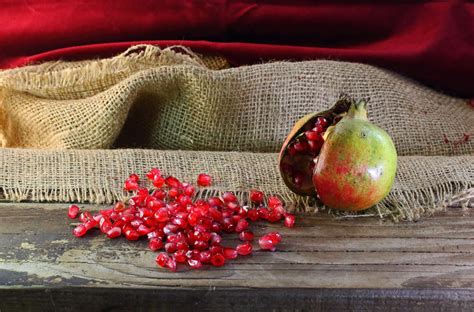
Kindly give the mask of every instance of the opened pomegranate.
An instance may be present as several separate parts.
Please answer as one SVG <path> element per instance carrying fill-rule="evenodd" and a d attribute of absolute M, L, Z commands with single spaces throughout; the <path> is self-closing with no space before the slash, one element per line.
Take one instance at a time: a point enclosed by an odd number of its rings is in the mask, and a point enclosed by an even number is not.
<path fill-rule="evenodd" d="M 392 141 L 388 134 L 383 130 L 367 120 L 366 99 L 357 102 L 346 96 L 342 96 L 330 110 L 305 116 L 297 123 L 286 140 L 280 153 L 279 163 L 281 174 L 286 185 L 297 194 L 317 196 L 326 206 L 337 209 L 354 211 L 366 209 L 381 201 L 389 192 L 395 177 L 397 158 L 396 150 Z"/>

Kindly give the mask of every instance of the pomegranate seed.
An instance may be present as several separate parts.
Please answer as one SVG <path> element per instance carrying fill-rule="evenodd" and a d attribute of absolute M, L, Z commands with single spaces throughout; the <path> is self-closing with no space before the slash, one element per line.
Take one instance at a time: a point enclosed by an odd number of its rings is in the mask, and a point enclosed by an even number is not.
<path fill-rule="evenodd" d="M 68 217 L 72 219 L 75 219 L 79 213 L 80 212 L 80 208 L 76 205 L 73 204 L 69 206 L 68 213 Z"/>
<path fill-rule="evenodd" d="M 187 186 L 184 190 L 184 194 L 190 197 L 194 195 L 195 189 L 192 185 Z"/>
<path fill-rule="evenodd" d="M 206 242 L 202 241 L 195 241 L 194 244 L 194 248 L 200 251 L 201 251 L 205 250 L 208 246 L 208 244 Z"/>
<path fill-rule="evenodd" d="M 218 253 L 213 255 L 212 256 L 210 261 L 212 265 L 216 267 L 220 267 L 224 265 L 225 263 L 225 258 L 222 254 Z"/>
<path fill-rule="evenodd" d="M 149 242 L 149 248 L 153 251 L 159 250 L 159 249 L 163 248 L 163 243 L 161 239 L 155 238 L 151 238 Z"/>
<path fill-rule="evenodd" d="M 172 243 L 168 242 L 167 244 L 166 242 L 164 249 L 165 247 L 165 251 L 169 253 L 173 253 L 173 252 L 177 251 L 177 247 L 176 243 Z"/>
<path fill-rule="evenodd" d="M 244 231 L 239 234 L 239 239 L 243 241 L 251 241 L 254 239 L 254 235 L 253 232 L 249 231 Z"/>
<path fill-rule="evenodd" d="M 153 178 L 152 182 L 155 187 L 159 188 L 163 187 L 164 183 L 165 185 L 165 180 L 162 176 L 158 175 L 155 175 Z"/>
<path fill-rule="evenodd" d="M 208 201 L 209 205 L 218 207 L 222 207 L 223 203 L 221 199 L 217 197 L 212 197 L 208 199 Z"/>
<path fill-rule="evenodd" d="M 133 173 L 133 175 L 132 173 L 129 177 L 129 180 L 137 182 L 139 181 L 139 177 L 138 175 Z"/>
<path fill-rule="evenodd" d="M 305 133 L 306 138 L 310 141 L 315 141 L 319 139 L 320 134 L 318 132 L 311 130 L 307 131 Z"/>
<path fill-rule="evenodd" d="M 269 216 L 270 212 L 267 208 L 258 208 L 257 211 L 259 218 L 262 219 L 267 220 Z"/>
<path fill-rule="evenodd" d="M 251 221 L 257 221 L 259 219 L 259 215 L 257 209 L 253 209 L 248 211 L 247 216 Z"/>
<path fill-rule="evenodd" d="M 281 235 L 277 232 L 272 232 L 267 234 L 270 239 L 271 239 L 278 244 L 279 243 L 281 242 Z"/>
<path fill-rule="evenodd" d="M 73 230 L 73 234 L 77 237 L 81 237 L 84 236 L 87 232 L 87 228 L 82 224 L 80 224 Z"/>
<path fill-rule="evenodd" d="M 212 255 L 217 254 L 222 254 L 223 252 L 223 247 L 221 246 L 212 246 L 209 248 L 209 252 L 210 251 Z"/>
<path fill-rule="evenodd" d="M 309 141 L 308 143 L 309 151 L 316 154 L 319 153 L 319 152 L 321 148 L 324 143 L 324 142 L 321 137 L 321 139 L 320 140 L 314 141 Z"/>
<path fill-rule="evenodd" d="M 167 222 L 169 219 L 169 210 L 166 208 L 160 208 L 154 215 L 155 220 L 159 222 Z"/>
<path fill-rule="evenodd" d="M 197 182 L 198 185 L 204 187 L 210 186 L 212 182 L 212 177 L 206 174 L 203 173 L 198 175 Z"/>
<path fill-rule="evenodd" d="M 270 196 L 268 199 L 268 206 L 270 209 L 274 209 L 278 206 L 282 206 L 282 202 L 281 201 L 278 197 L 274 196 Z"/>
<path fill-rule="evenodd" d="M 244 219 L 242 219 L 238 221 L 236 226 L 235 227 L 235 231 L 237 232 L 241 232 L 247 229 L 249 225 L 248 221 Z"/>
<path fill-rule="evenodd" d="M 208 250 L 203 250 L 205 251 L 201 251 L 199 255 L 200 259 L 201 262 L 204 263 L 210 263 L 211 259 L 211 252 Z"/>
<path fill-rule="evenodd" d="M 164 190 L 158 189 L 159 190 L 155 190 L 152 194 L 152 196 L 153 196 L 159 200 L 164 200 L 166 196 L 166 192 Z"/>
<path fill-rule="evenodd" d="M 189 246 L 186 242 L 180 241 L 181 242 L 177 242 L 176 245 L 177 250 L 182 250 L 186 251 L 189 250 Z"/>
<path fill-rule="evenodd" d="M 325 127 L 328 125 L 328 122 L 326 118 L 319 116 L 316 121 L 315 126 L 320 126 L 324 128 Z"/>
<path fill-rule="evenodd" d="M 237 198 L 233 193 L 229 192 L 224 192 L 222 196 L 223 200 L 227 203 L 232 202 L 237 202 Z"/>
<path fill-rule="evenodd" d="M 137 232 L 140 236 L 147 235 L 150 231 L 151 233 L 151 229 L 144 225 L 145 224 L 140 224 L 142 225 L 139 225 L 137 229 Z"/>
<path fill-rule="evenodd" d="M 188 259 L 188 264 L 191 268 L 196 269 L 198 269 L 202 267 L 202 263 L 198 260 L 192 259 Z"/>
<path fill-rule="evenodd" d="M 168 176 L 165 180 L 166 185 L 167 185 L 171 188 L 173 188 L 178 189 L 181 185 L 180 181 L 176 178 L 172 176 Z"/>
<path fill-rule="evenodd" d="M 88 221 L 93 219 L 92 214 L 90 212 L 86 211 L 82 213 L 81 213 L 79 217 L 79 220 L 83 223 L 87 222 Z"/>
<path fill-rule="evenodd" d="M 120 236 L 122 231 L 120 227 L 113 227 L 106 233 L 107 237 L 112 239 Z"/>
<path fill-rule="evenodd" d="M 138 189 L 138 183 L 135 181 L 128 179 L 125 181 L 124 188 L 125 190 L 129 191 L 133 191 Z"/>
<path fill-rule="evenodd" d="M 295 221 L 295 216 L 290 214 L 287 214 L 285 217 L 284 222 L 284 226 L 289 227 L 287 228 L 291 228 L 294 227 Z"/>
<path fill-rule="evenodd" d="M 152 168 L 146 175 L 149 180 L 153 180 L 155 176 L 160 176 L 161 173 L 159 169 L 155 168 Z"/>
<path fill-rule="evenodd" d="M 252 252 L 253 247 L 252 247 L 251 243 L 247 241 L 246 243 L 240 244 L 236 246 L 236 250 L 239 255 L 245 256 L 251 254 Z"/>
<path fill-rule="evenodd" d="M 139 236 L 138 232 L 134 230 L 130 229 L 130 230 L 125 231 L 125 236 L 127 240 L 131 241 L 138 240 Z"/>
<path fill-rule="evenodd" d="M 276 249 L 276 245 L 280 243 L 281 240 L 281 236 L 276 232 L 272 232 L 274 233 L 270 233 L 266 234 L 259 239 L 259 243 L 260 247 L 262 250 L 266 250 L 275 251 Z"/>
<path fill-rule="evenodd" d="M 269 212 L 267 220 L 272 223 L 279 221 L 280 221 L 283 216 L 278 210 L 273 210 Z"/>
<path fill-rule="evenodd" d="M 106 233 L 112 228 L 112 224 L 108 219 L 104 218 L 102 218 L 99 223 L 99 226 L 102 233 Z"/>
<path fill-rule="evenodd" d="M 171 198 L 175 198 L 179 195 L 179 191 L 178 188 L 171 188 L 168 192 L 168 196 Z"/>
<path fill-rule="evenodd" d="M 185 263 L 187 260 L 188 259 L 186 255 L 186 250 L 178 250 L 174 253 L 174 257 L 176 261 L 176 262 L 181 263 Z"/>
<path fill-rule="evenodd" d="M 156 262 L 159 266 L 164 267 L 165 267 L 167 263 L 170 258 L 167 253 L 159 253 L 156 258 Z"/>
<path fill-rule="evenodd" d="M 216 245 L 220 245 L 222 241 L 222 237 L 218 234 L 214 232 L 212 234 L 211 232 L 210 244 L 215 246 Z"/>
<path fill-rule="evenodd" d="M 259 203 L 263 202 L 264 196 L 263 192 L 256 190 L 251 190 L 250 193 L 250 200 L 254 203 Z"/>
<path fill-rule="evenodd" d="M 92 219 L 93 220 L 89 220 L 84 223 L 83 224 L 87 231 L 93 228 L 97 225 L 97 222 L 96 221 Z"/>
<path fill-rule="evenodd" d="M 223 254 L 226 259 L 234 259 L 238 257 L 238 253 L 235 249 L 229 248 L 224 248 L 224 252 Z"/>
<path fill-rule="evenodd" d="M 294 148 L 297 152 L 302 153 L 306 152 L 308 149 L 309 148 L 308 145 L 307 141 L 300 140 L 294 144 Z"/>

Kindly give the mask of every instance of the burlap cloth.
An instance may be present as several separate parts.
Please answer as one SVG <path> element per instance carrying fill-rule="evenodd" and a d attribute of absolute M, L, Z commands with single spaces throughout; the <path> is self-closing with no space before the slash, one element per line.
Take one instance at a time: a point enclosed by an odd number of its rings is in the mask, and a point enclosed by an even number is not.
<path fill-rule="evenodd" d="M 474 142 L 469 136 L 474 134 L 474 112 L 466 100 L 446 96 L 386 70 L 362 64 L 331 61 L 279 62 L 232 68 L 220 57 L 200 57 L 181 47 L 162 49 L 151 46 L 137 46 L 111 59 L 71 62 L 53 62 L 0 72 L 0 142 L 4 148 L 0 150 L 0 189 L 3 197 L 11 200 L 109 202 L 122 197 L 122 180 L 131 172 L 142 173 L 154 165 L 184 180 L 193 180 L 199 172 L 210 172 L 217 180 L 213 187 L 197 194 L 206 196 L 228 190 L 236 191 L 244 201 L 250 187 L 281 195 L 292 209 L 314 211 L 319 203 L 310 198 L 298 197 L 287 190 L 278 174 L 276 153 L 296 120 L 309 112 L 325 110 L 334 103 L 342 91 L 354 97 L 370 97 L 369 119 L 386 130 L 392 137 L 399 153 L 399 168 L 395 185 L 386 200 L 366 213 L 412 220 L 441 208 L 455 196 L 462 196 L 461 204 L 470 205 L 474 178 Z"/>

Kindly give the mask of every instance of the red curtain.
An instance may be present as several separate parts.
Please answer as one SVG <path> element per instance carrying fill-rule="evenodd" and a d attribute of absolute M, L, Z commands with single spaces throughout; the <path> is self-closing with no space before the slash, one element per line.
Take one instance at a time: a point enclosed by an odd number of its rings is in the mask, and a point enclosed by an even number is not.
<path fill-rule="evenodd" d="M 161 1 L 151 0 L 119 1 L 36 0 L 28 1 L 4 0 L 0 5 L 0 68 L 10 68 L 38 61 L 61 59 L 78 59 L 110 56 L 122 51 L 132 44 L 146 42 L 165 46 L 179 44 L 189 46 L 197 52 L 225 55 L 234 65 L 250 64 L 271 60 L 291 60 L 330 59 L 362 62 L 387 68 L 413 78 L 438 90 L 459 96 L 474 97 L 474 4 L 461 1 L 369 1 L 237 0 L 179 0 Z"/>

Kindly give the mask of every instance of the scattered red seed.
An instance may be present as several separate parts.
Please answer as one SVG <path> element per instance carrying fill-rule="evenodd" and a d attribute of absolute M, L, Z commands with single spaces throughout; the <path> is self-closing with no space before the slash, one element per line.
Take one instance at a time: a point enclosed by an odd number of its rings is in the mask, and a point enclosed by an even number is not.
<path fill-rule="evenodd" d="M 113 227 L 106 233 L 107 237 L 112 239 L 118 237 L 122 234 L 121 228 L 119 227 Z"/>
<path fill-rule="evenodd" d="M 295 221 L 295 216 L 290 214 L 287 214 L 285 217 L 284 222 L 284 226 L 289 227 L 287 228 L 291 228 L 294 227 Z"/>
<path fill-rule="evenodd" d="M 259 243 L 260 247 L 262 250 L 266 250 L 275 251 L 276 249 L 276 245 L 278 245 L 281 241 L 281 237 L 279 233 L 277 232 L 274 232 L 266 234 L 259 239 Z"/>
<path fill-rule="evenodd" d="M 295 219 L 293 215 L 286 213 L 281 200 L 275 196 L 268 197 L 268 208 L 264 206 L 265 194 L 257 190 L 250 190 L 250 201 L 257 207 L 252 209 L 246 206 L 241 206 L 235 194 L 228 192 L 223 193 L 221 198 L 213 196 L 207 200 L 192 200 L 196 190 L 193 185 L 182 183 L 173 176 L 162 177 L 159 169 L 153 168 L 147 174 L 148 183 L 153 185 L 152 189 L 138 187 L 139 175 L 133 174 L 125 181 L 125 189 L 132 192 L 130 199 L 125 202 L 118 201 L 111 209 L 105 209 L 94 215 L 87 211 L 80 214 L 80 223 L 73 231 L 74 236 L 83 237 L 90 229 L 97 228 L 110 239 L 123 236 L 131 242 L 145 236 L 149 241 L 148 246 L 152 251 L 165 250 L 156 257 L 157 265 L 175 271 L 178 263 L 185 263 L 196 270 L 207 264 L 218 267 L 224 265 L 227 260 L 251 254 L 253 249 L 250 242 L 255 236 L 249 229 L 249 221 L 265 220 L 276 222 L 284 218 L 285 227 L 293 227 Z M 275 250 L 275 246 L 281 241 L 281 237 L 276 231 L 262 236 L 259 241 L 260 247 L 265 250 Z M 222 232 L 239 233 L 239 239 L 245 242 L 231 248 L 222 246 Z M 199 187 L 211 185 L 212 178 L 206 174 L 202 174 L 197 178 Z M 79 213 L 79 206 L 70 205 L 67 216 L 74 219 Z"/>
<path fill-rule="evenodd" d="M 252 252 L 253 247 L 252 247 L 251 243 L 247 241 L 248 242 L 246 242 L 242 244 L 237 245 L 236 250 L 239 255 L 245 256 L 251 254 Z"/>
<path fill-rule="evenodd" d="M 239 234 L 239 239 L 243 241 L 252 241 L 254 238 L 254 233 L 251 231 L 244 231 Z"/>
<path fill-rule="evenodd" d="M 79 213 L 80 212 L 80 208 L 76 205 L 73 204 L 69 206 L 68 213 L 68 217 L 72 219 L 75 219 Z"/>
<path fill-rule="evenodd" d="M 263 192 L 256 190 L 251 190 L 250 193 L 250 200 L 254 203 L 259 203 L 263 202 L 264 196 Z"/>
<path fill-rule="evenodd" d="M 203 173 L 198 175 L 197 182 L 198 185 L 204 187 L 210 186 L 212 182 L 212 180 L 211 176 Z"/>
<path fill-rule="evenodd" d="M 211 263 L 213 266 L 220 267 L 224 265 L 225 263 L 225 258 L 222 254 L 218 253 L 217 253 L 211 256 Z"/>
<path fill-rule="evenodd" d="M 82 224 L 80 224 L 73 230 L 73 234 L 77 237 L 81 237 L 85 235 L 87 231 L 86 227 Z"/>

